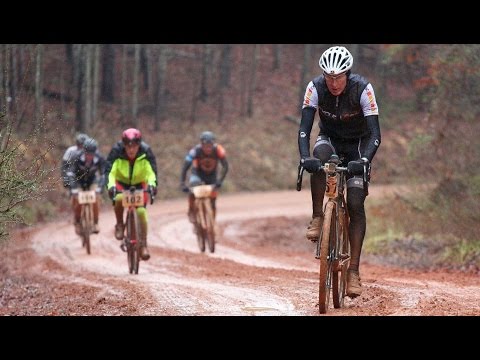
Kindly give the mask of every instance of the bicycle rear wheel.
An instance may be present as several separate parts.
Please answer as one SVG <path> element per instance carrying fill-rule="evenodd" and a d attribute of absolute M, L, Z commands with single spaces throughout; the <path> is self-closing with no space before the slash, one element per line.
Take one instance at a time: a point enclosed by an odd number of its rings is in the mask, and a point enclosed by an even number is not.
<path fill-rule="evenodd" d="M 324 314 L 327 312 L 329 303 L 331 283 L 332 279 L 332 272 L 333 258 L 331 250 L 333 246 L 335 239 L 336 220 L 335 215 L 335 204 L 333 201 L 329 201 L 326 206 L 324 217 L 322 236 L 320 247 L 320 259 L 319 282 L 319 313 Z"/>
<path fill-rule="evenodd" d="M 90 237 L 90 235 L 92 231 L 93 221 L 93 217 L 92 208 L 90 204 L 86 204 L 82 205 L 82 215 L 81 219 L 82 235 L 82 246 L 86 248 L 87 254 L 91 254 Z"/>
<path fill-rule="evenodd" d="M 214 225 L 213 210 L 210 201 L 210 199 L 206 199 L 204 203 L 205 207 L 205 221 L 206 227 L 205 236 L 208 246 L 210 253 L 214 253 L 215 249 L 215 234 Z"/>
<path fill-rule="evenodd" d="M 127 215 L 126 226 L 126 239 L 127 257 L 129 272 L 131 274 L 133 273 L 138 274 L 138 268 L 139 258 L 137 249 L 138 243 L 138 238 L 136 222 L 136 211 L 128 211 Z"/>
<path fill-rule="evenodd" d="M 201 252 L 205 252 L 205 237 L 206 237 L 204 228 L 203 223 L 204 225 L 204 213 L 203 202 L 198 199 L 195 201 L 196 205 L 196 220 L 195 227 L 197 238 L 197 243 Z"/>
<path fill-rule="evenodd" d="M 334 270 L 332 282 L 333 282 L 332 291 L 334 307 L 336 308 L 340 308 L 344 306 L 344 300 L 346 293 L 346 287 L 347 271 L 350 259 L 350 248 L 348 232 L 348 214 L 344 205 L 339 207 L 338 228 L 338 250 L 336 256 L 336 266 Z"/>

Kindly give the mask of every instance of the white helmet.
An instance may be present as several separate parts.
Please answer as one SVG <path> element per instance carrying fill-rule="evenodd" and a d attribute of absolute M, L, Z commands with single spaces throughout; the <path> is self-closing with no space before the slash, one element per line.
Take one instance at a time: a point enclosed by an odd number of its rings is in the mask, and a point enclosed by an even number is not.
<path fill-rule="evenodd" d="M 353 57 L 349 51 L 345 47 L 339 46 L 334 46 L 326 50 L 321 56 L 319 60 L 319 65 L 322 70 L 327 74 L 332 75 L 337 75 L 347 71 L 352 68 L 353 62 Z"/>

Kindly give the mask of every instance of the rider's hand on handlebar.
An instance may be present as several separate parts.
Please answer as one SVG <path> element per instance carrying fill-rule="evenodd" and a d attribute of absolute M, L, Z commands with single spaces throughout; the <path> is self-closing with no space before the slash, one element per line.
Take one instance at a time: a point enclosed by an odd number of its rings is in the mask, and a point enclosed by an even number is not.
<path fill-rule="evenodd" d="M 217 189 L 221 187 L 222 185 L 222 181 L 218 180 L 217 180 L 215 185 L 215 189 L 216 187 Z"/>
<path fill-rule="evenodd" d="M 149 185 L 151 192 L 152 195 L 155 196 L 156 196 L 158 191 L 156 186 L 152 185 Z"/>
<path fill-rule="evenodd" d="M 116 195 L 116 190 L 115 186 L 113 186 L 108 189 L 108 194 L 110 199 L 114 200 L 114 199 Z"/>
<path fill-rule="evenodd" d="M 319 159 L 311 157 L 307 157 L 305 158 L 301 158 L 300 162 L 300 166 L 302 166 L 306 171 L 310 173 L 317 172 L 319 169 L 321 165 Z"/>
<path fill-rule="evenodd" d="M 189 191 L 188 185 L 187 187 L 185 184 L 186 183 L 180 183 L 180 190 L 185 193 L 188 193 Z"/>

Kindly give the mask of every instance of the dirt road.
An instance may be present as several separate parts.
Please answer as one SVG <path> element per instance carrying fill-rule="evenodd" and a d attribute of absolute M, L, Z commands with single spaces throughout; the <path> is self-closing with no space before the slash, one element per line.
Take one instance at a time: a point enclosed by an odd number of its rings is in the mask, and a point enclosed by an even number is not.
<path fill-rule="evenodd" d="M 78 236 L 74 232 L 70 214 L 65 214 L 65 220 L 40 226 L 17 234 L 17 239 L 2 251 L 5 260 L 0 268 L 0 315 L 241 315 L 318 315 L 318 260 L 314 260 L 314 246 L 305 240 L 304 233 L 311 211 L 309 191 L 280 192 L 221 195 L 218 201 L 219 236 L 215 254 L 200 253 L 191 226 L 186 217 L 186 199 L 164 201 L 160 200 L 149 208 L 149 244 L 151 259 L 147 262 L 141 262 L 138 276 L 128 274 L 126 256 L 113 236 L 114 210 L 108 208 L 101 213 L 100 234 L 92 236 L 92 255 L 87 255 Z M 363 261 L 360 269 L 365 293 L 353 300 L 347 298 L 343 309 L 330 309 L 327 316 L 383 315 L 480 315 L 480 280 L 477 276 L 458 273 L 424 272 L 379 266 Z M 388 188 L 371 187 L 371 197 L 388 194 Z"/>

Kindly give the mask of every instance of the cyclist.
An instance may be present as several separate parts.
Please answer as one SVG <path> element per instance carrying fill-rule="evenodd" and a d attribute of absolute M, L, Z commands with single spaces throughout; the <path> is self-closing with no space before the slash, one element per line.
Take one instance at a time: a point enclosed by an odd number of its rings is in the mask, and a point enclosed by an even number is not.
<path fill-rule="evenodd" d="M 372 85 L 360 75 L 351 73 L 353 58 L 350 52 L 343 46 L 333 46 L 326 50 L 319 59 L 319 66 L 323 70 L 323 74 L 313 79 L 307 86 L 302 108 L 302 115 L 298 135 L 298 142 L 301 165 L 310 155 L 310 135 L 316 110 L 318 110 L 320 131 L 313 148 L 313 156 L 325 163 L 332 154 L 337 154 L 345 164 L 351 161 L 360 161 L 366 164 L 369 178 L 370 172 L 370 165 L 381 142 L 381 137 L 378 116 L 379 112 Z M 354 298 L 362 293 L 359 271 L 360 255 L 366 229 L 366 218 L 364 204 L 369 189 L 363 187 L 363 181 L 357 181 L 349 175 L 347 183 L 347 205 L 350 218 L 349 232 L 351 251 L 351 258 L 347 276 L 347 295 Z M 319 237 L 323 221 L 323 200 L 326 184 L 324 172 L 316 173 L 306 167 L 307 171 L 311 172 L 311 190 L 313 210 L 312 219 L 306 233 L 307 240 L 316 241 Z"/>
<path fill-rule="evenodd" d="M 187 154 L 181 171 L 180 182 L 180 189 L 184 192 L 189 192 L 189 188 L 185 183 L 187 171 L 193 165 L 190 176 L 189 181 L 190 186 L 198 185 L 202 183 L 209 184 L 215 184 L 216 189 L 221 187 L 227 173 L 229 166 L 226 157 L 226 152 L 222 145 L 216 143 L 214 133 L 210 131 L 203 131 L 200 137 L 200 143 L 194 146 Z M 195 199 L 193 193 L 189 193 L 189 200 L 188 215 L 190 222 L 195 223 L 194 206 Z M 213 191 L 211 200 L 214 216 L 216 215 L 216 202 L 217 192 Z M 217 169 L 219 161 L 222 166 L 222 171 L 219 179 L 217 179 Z"/>
<path fill-rule="evenodd" d="M 125 149 L 125 145 L 123 140 L 119 140 L 112 148 L 106 159 L 105 174 L 108 180 L 108 175 L 112 167 L 113 162 L 123 154 Z M 156 158 L 151 148 L 147 143 L 142 140 L 140 144 L 140 150 L 146 154 L 146 159 L 149 161 L 157 179 L 158 179 L 157 169 Z M 158 183 L 156 179 L 156 184 Z"/>
<path fill-rule="evenodd" d="M 115 199 L 114 210 L 116 218 L 115 233 L 115 237 L 119 240 L 123 240 L 124 229 L 123 218 L 124 209 L 122 203 L 123 196 L 122 192 L 134 186 L 138 189 L 146 190 L 149 186 L 155 196 L 157 192 L 156 183 L 156 176 L 144 150 L 141 146 L 142 136 L 140 130 L 133 128 L 129 128 L 122 133 L 123 150 L 113 162 L 108 177 L 108 191 L 110 198 Z M 142 232 L 140 255 L 142 260 L 148 260 L 150 257 L 147 246 L 147 239 L 148 221 L 146 207 L 148 198 L 145 193 L 144 207 L 137 207 L 137 212 Z"/>
<path fill-rule="evenodd" d="M 105 180 L 103 173 L 104 171 L 105 160 L 98 152 L 98 145 L 96 140 L 89 138 L 84 142 L 82 150 L 75 153 L 72 159 L 72 163 L 69 169 L 69 180 L 72 198 L 72 204 L 74 215 L 74 222 L 75 232 L 80 235 L 81 228 L 80 224 L 81 212 L 81 207 L 78 201 L 78 190 L 94 190 L 98 193 L 102 192 Z M 97 196 L 96 201 L 93 205 L 93 212 L 94 218 L 93 233 L 99 233 L 98 218 L 99 220 L 99 196 Z"/>
<path fill-rule="evenodd" d="M 89 138 L 89 136 L 83 133 L 78 133 L 75 139 L 76 144 L 68 147 L 63 156 L 62 159 L 61 173 L 63 182 L 63 186 L 68 189 L 70 186 L 69 179 L 71 178 L 71 174 L 68 174 L 68 170 L 72 163 L 72 158 L 75 157 L 75 154 L 82 150 L 85 140 Z"/>

